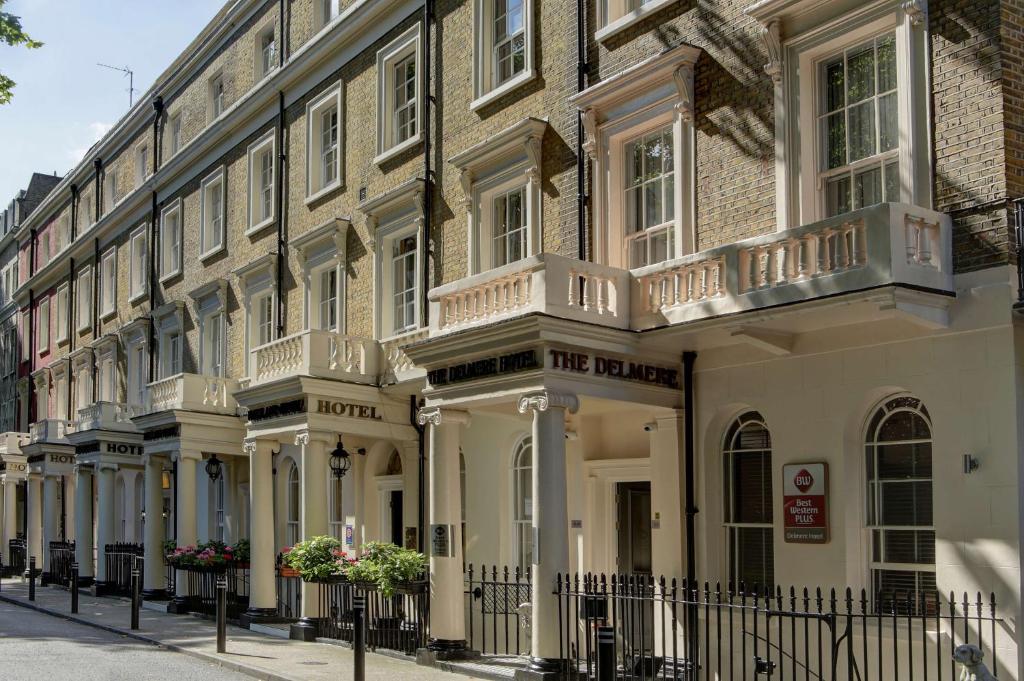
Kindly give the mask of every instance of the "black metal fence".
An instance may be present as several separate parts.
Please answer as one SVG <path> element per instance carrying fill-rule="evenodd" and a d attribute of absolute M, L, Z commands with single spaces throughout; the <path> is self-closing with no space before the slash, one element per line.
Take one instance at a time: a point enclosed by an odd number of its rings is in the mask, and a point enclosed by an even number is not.
<path fill-rule="evenodd" d="M 865 591 L 782 590 L 734 589 L 706 584 L 692 586 L 642 575 L 559 577 L 558 588 L 561 656 L 583 676 L 595 678 L 598 626 L 613 627 L 617 679 L 684 679 L 688 681 L 760 678 L 842 681 L 955 680 L 959 675 L 952 658 L 954 647 L 968 642 L 981 647 L 989 670 L 998 676 L 997 636 L 1007 637 L 997 616 L 994 595 L 984 599 L 982 595 L 942 598 L 938 593 L 908 594 L 887 601 L 885 608 L 877 607 Z"/>
<path fill-rule="evenodd" d="M 127 596 L 131 595 L 131 572 L 136 560 L 140 574 L 144 574 L 144 548 L 142 544 L 130 543 L 116 543 L 104 545 L 104 555 L 107 583 L 111 592 L 117 595 Z"/>
<path fill-rule="evenodd" d="M 218 578 L 223 577 L 227 580 L 227 619 L 236 620 L 249 606 L 249 569 L 232 565 L 225 567 L 192 566 L 185 568 L 189 611 L 203 616 L 216 617 L 216 585 Z"/>
<path fill-rule="evenodd" d="M 518 567 L 476 566 L 469 564 L 464 574 L 465 586 L 466 629 L 470 649 L 486 654 L 519 655 L 529 653 L 530 641 L 521 607 L 531 601 L 531 587 L 530 570 L 524 572 Z M 528 606 L 523 611 L 530 611 Z"/>
<path fill-rule="evenodd" d="M 71 566 L 74 561 L 75 542 L 59 541 L 51 541 L 48 546 L 49 552 L 49 584 L 70 585 L 71 575 Z"/>
<path fill-rule="evenodd" d="M 1013 221 L 1018 283 L 1017 302 L 1017 307 L 1024 307 L 1024 198 L 1014 199 L 1011 213 Z"/>
<path fill-rule="evenodd" d="M 352 598 L 357 589 L 367 597 L 364 624 L 366 645 L 370 650 L 385 649 L 412 655 L 427 644 L 429 613 L 429 599 L 425 581 L 416 583 L 409 588 L 387 597 L 378 591 L 358 586 L 346 581 L 320 582 L 318 590 L 322 616 L 320 631 L 322 637 L 351 642 L 354 634 L 352 607 Z"/>
<path fill-rule="evenodd" d="M 3 574 L 12 576 L 23 574 L 27 568 L 26 549 L 26 543 L 23 537 L 9 540 L 8 548 L 9 552 L 9 557 L 8 564 L 3 566 Z"/>
<path fill-rule="evenodd" d="M 296 574 L 282 574 L 282 554 L 278 554 L 276 562 L 276 573 L 277 613 L 279 617 L 290 619 L 298 619 L 301 611 L 301 578 Z"/>
<path fill-rule="evenodd" d="M 164 560 L 165 572 L 165 588 L 168 595 L 172 596 L 175 594 L 176 582 L 176 571 L 174 567 L 165 561 Z"/>

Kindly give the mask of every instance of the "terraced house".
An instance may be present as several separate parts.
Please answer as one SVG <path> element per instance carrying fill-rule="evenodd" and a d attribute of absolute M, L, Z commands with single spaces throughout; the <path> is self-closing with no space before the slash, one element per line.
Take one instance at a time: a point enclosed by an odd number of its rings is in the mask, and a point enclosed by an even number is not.
<path fill-rule="evenodd" d="M 238 0 L 228 3 L 144 96 L 17 229 L 22 372 L 29 436 L 9 435 L 8 451 L 27 456 L 26 539 L 46 578 L 60 581 L 71 551 L 99 592 L 119 588 L 118 552 L 145 554 L 145 594 L 178 612 L 192 609 L 197 596 L 186 570 L 166 579 L 164 541 L 251 540 L 251 564 L 238 591 L 250 627 L 290 620 L 294 637 L 351 635 L 346 607 L 326 585 L 291 583 L 274 572 L 277 553 L 302 539 L 332 533 L 352 552 L 374 539 L 418 548 L 430 555 L 429 594 L 382 599 L 370 638 L 430 661 L 478 652 L 520 655 L 521 678 L 552 678 L 593 668 L 596 622 L 612 625 L 621 664 L 634 674 L 721 678 L 830 669 L 834 678 L 940 678 L 955 644 L 977 643 L 999 678 L 1020 678 L 1022 366 L 1014 228 L 1020 187 L 1021 7 L 1012 0 L 581 0 L 577 3 L 528 0 Z"/>

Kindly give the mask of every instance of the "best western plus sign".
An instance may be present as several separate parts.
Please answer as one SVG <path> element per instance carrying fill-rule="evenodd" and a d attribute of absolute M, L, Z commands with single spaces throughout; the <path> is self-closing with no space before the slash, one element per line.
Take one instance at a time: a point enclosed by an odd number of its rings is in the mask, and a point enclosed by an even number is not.
<path fill-rule="evenodd" d="M 784 540 L 789 543 L 824 543 L 828 541 L 827 482 L 827 463 L 809 463 L 807 464 L 791 464 L 783 466 L 784 486 Z"/>

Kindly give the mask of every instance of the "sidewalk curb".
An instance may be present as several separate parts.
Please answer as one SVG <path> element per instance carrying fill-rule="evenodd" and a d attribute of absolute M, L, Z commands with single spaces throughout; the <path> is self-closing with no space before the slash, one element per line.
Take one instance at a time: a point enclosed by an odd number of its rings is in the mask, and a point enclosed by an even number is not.
<path fill-rule="evenodd" d="M 9 597 L 0 593 L 0 601 L 98 629 L 154 645 L 160 648 L 187 655 L 263 681 L 301 681 L 301 679 L 283 676 L 228 660 L 223 659 L 216 655 L 203 652 L 164 642 L 135 632 L 93 622 L 75 616 Z"/>

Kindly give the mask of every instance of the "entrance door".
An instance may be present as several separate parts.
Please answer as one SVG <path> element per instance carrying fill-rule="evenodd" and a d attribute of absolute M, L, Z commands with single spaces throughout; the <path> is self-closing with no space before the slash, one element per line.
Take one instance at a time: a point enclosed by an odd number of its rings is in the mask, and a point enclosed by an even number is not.
<path fill-rule="evenodd" d="M 398 546 L 404 546 L 403 525 L 403 490 L 391 490 L 389 495 L 390 513 L 390 542 Z"/>
<path fill-rule="evenodd" d="M 631 612 L 622 612 L 619 620 L 620 629 L 617 633 L 621 639 L 626 659 L 630 659 L 642 651 L 651 651 L 653 646 L 654 625 L 651 577 L 652 573 L 651 500 L 650 481 L 616 483 L 618 553 L 616 557 L 619 574 L 630 575 L 626 588 L 633 592 L 633 598 L 623 599 L 620 606 L 623 610 L 629 608 Z"/>

